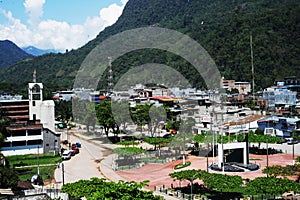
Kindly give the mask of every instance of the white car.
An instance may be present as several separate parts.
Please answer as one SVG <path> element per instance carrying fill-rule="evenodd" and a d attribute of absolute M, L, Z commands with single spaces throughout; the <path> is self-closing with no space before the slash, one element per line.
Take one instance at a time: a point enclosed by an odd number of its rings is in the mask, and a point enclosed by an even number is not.
<path fill-rule="evenodd" d="M 72 152 L 68 150 L 65 150 L 62 155 L 62 160 L 66 160 L 71 159 Z"/>

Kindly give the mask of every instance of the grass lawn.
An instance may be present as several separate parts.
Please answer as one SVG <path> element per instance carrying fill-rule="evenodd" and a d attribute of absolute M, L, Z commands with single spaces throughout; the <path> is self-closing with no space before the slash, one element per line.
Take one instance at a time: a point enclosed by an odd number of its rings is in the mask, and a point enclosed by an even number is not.
<path fill-rule="evenodd" d="M 61 157 L 59 156 L 54 156 L 53 153 L 43 154 L 38 156 L 37 154 L 11 156 L 7 157 L 11 167 L 15 167 L 17 172 L 18 172 L 19 178 L 21 180 L 25 180 L 30 179 L 33 175 L 38 173 L 38 163 L 40 166 L 40 175 L 42 175 L 43 180 L 48 179 L 54 178 L 54 171 L 57 167 L 57 163 L 61 162 Z M 48 166 L 43 166 L 43 165 L 47 165 Z"/>

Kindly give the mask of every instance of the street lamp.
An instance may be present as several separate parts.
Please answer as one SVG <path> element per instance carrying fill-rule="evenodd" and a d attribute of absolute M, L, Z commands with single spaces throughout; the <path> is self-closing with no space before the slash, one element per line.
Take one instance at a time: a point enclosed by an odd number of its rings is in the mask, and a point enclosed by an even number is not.
<path fill-rule="evenodd" d="M 267 166 L 267 178 L 269 174 L 269 169 L 268 156 L 268 139 L 266 139 L 266 146 L 267 160 L 266 164 Z"/>

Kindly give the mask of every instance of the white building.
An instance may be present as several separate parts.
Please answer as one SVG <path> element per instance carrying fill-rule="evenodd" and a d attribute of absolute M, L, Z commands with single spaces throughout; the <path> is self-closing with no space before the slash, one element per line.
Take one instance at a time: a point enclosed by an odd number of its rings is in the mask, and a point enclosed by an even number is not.
<path fill-rule="evenodd" d="M 29 98 L 28 100 L 12 99 L 0 100 L 1 109 L 3 110 L 5 114 L 10 120 L 10 124 L 7 128 L 6 139 L 2 146 L 1 151 L 5 156 L 12 155 L 35 154 L 53 151 L 59 152 L 60 144 L 60 134 L 55 134 L 54 103 L 52 100 L 44 101 L 42 93 L 43 87 L 43 83 L 29 83 L 28 92 Z"/>

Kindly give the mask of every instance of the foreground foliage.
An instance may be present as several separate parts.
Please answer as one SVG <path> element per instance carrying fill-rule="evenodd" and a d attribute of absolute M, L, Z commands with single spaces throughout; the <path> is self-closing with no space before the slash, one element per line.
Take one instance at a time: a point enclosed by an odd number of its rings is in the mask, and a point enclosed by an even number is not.
<path fill-rule="evenodd" d="M 300 191 L 300 184 L 286 178 L 266 177 L 259 177 L 252 180 L 250 181 L 245 188 L 245 193 L 253 195 L 265 194 L 270 195 L 280 195 L 284 193 L 284 192 L 293 191 Z"/>
<path fill-rule="evenodd" d="M 62 192 L 67 193 L 71 198 L 78 199 L 84 197 L 88 200 L 95 199 L 104 199 L 111 200 L 116 199 L 133 200 L 137 199 L 141 200 L 142 199 L 157 200 L 162 199 L 158 196 L 154 196 L 152 191 L 148 191 L 142 190 L 142 187 L 146 185 L 148 181 L 140 182 L 142 183 L 120 181 L 117 183 L 109 182 L 104 179 L 94 178 L 89 179 L 91 180 L 81 180 L 74 183 L 68 183 L 62 187 Z"/>
<path fill-rule="evenodd" d="M 190 181 L 192 187 L 195 180 L 198 179 L 203 181 L 205 186 L 213 192 L 226 192 L 235 193 L 233 192 L 241 193 L 245 195 L 261 195 L 259 194 L 268 195 L 280 195 L 285 192 L 292 191 L 300 191 L 300 184 L 292 180 L 286 178 L 266 177 L 259 177 L 252 180 L 245 186 L 243 186 L 243 179 L 239 176 L 235 175 L 235 176 L 221 174 L 209 173 L 205 171 L 201 170 L 185 170 L 183 171 L 175 172 L 168 175 L 175 180 L 179 180 L 181 181 L 185 180 Z"/>
<path fill-rule="evenodd" d="M 293 165 L 289 165 L 283 166 L 277 165 L 271 166 L 264 168 L 262 172 L 269 175 L 274 177 L 283 176 L 283 177 L 296 175 L 300 173 L 300 164 L 297 164 Z"/>

